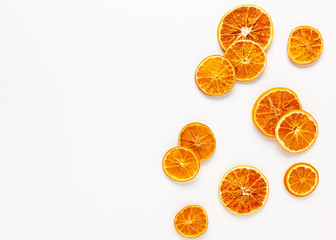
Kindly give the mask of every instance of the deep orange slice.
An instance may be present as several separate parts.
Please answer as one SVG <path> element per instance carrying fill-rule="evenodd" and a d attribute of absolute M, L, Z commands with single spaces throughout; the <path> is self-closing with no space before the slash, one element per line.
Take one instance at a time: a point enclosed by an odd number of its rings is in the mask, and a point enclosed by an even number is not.
<path fill-rule="evenodd" d="M 276 126 L 275 132 L 276 138 L 281 147 L 287 151 L 291 153 L 297 153 L 302 152 L 310 148 L 315 141 L 317 137 L 318 133 L 318 126 L 316 120 L 308 113 L 302 110 L 292 110 L 281 117 Z"/>
<path fill-rule="evenodd" d="M 197 159 L 201 162 L 206 160 L 211 157 L 215 150 L 216 146 L 216 140 L 214 135 L 210 128 L 202 123 L 195 122 L 187 125 L 182 129 L 179 135 L 179 145 L 187 148 L 191 150 L 195 155 Z"/>
<path fill-rule="evenodd" d="M 320 32 L 316 29 L 312 27 L 308 26 L 299 26 L 292 30 L 289 36 L 287 47 L 288 57 L 295 63 L 302 65 L 309 64 L 317 60 L 321 54 L 323 49 L 323 40 Z"/>
<path fill-rule="evenodd" d="M 254 41 L 260 45 L 265 50 L 268 48 L 272 40 L 273 34 L 273 24 L 271 18 L 267 12 L 261 8 L 257 6 L 251 5 L 243 5 L 235 8 L 226 13 L 222 18 L 219 24 L 217 31 L 217 37 L 221 47 L 225 50 L 234 42 L 239 40 L 243 40 L 245 39 Z"/>
<path fill-rule="evenodd" d="M 247 166 L 240 166 L 233 168 L 226 173 L 221 181 L 219 188 L 219 196 L 221 201 L 226 208 L 233 213 L 240 215 L 247 215 L 257 211 L 261 209 L 264 205 L 267 199 L 269 191 L 269 185 L 267 180 L 263 174 L 257 169 L 253 167 Z"/>
<path fill-rule="evenodd" d="M 194 178 L 197 174 L 199 170 L 200 164 L 199 160 L 196 157 L 194 153 L 190 150 L 186 148 L 182 147 L 175 147 L 171 149 L 164 155 L 162 165 L 163 169 L 167 176 L 176 181 L 183 182 L 188 181 Z"/>
<path fill-rule="evenodd" d="M 291 110 L 296 109 L 302 109 L 300 101 L 297 95 L 291 90 L 287 88 L 277 87 L 268 90 L 259 96 L 254 105 L 252 111 L 252 116 L 253 122 L 258 129 L 266 136 L 271 137 L 275 137 L 275 128 L 278 121 L 285 113 Z"/>
<path fill-rule="evenodd" d="M 198 66 L 195 73 L 195 81 L 199 89 L 204 93 L 211 96 L 219 96 L 227 93 L 233 86 L 235 82 L 235 74 L 234 69 L 231 63 L 226 59 L 222 56 L 218 55 L 213 55 L 204 59 Z"/>
<path fill-rule="evenodd" d="M 258 77 L 263 71 L 266 65 L 266 56 L 264 51 L 262 47 L 258 44 L 252 41 L 248 40 L 240 40 L 235 42 L 227 48 L 224 56 L 230 61 L 234 68 L 235 72 L 236 80 L 241 81 L 249 81 L 254 79 Z"/>
<path fill-rule="evenodd" d="M 293 165 L 286 171 L 284 178 L 284 183 L 287 190 L 293 195 L 297 197 L 303 197 L 308 195 L 314 191 L 319 181 L 319 175 L 316 169 L 311 165 L 307 163 L 297 163 Z"/>
<path fill-rule="evenodd" d="M 178 233 L 185 237 L 190 238 L 195 238 L 201 235 L 207 230 L 208 224 L 208 218 L 207 214 L 203 208 L 204 207 L 202 207 L 198 205 L 189 205 L 179 211 L 175 217 L 174 222 L 175 229 L 176 229 Z"/>

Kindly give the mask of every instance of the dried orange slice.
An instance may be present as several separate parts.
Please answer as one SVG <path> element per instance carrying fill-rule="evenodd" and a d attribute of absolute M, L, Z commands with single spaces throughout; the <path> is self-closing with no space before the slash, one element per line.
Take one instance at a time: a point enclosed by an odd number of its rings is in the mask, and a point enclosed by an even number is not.
<path fill-rule="evenodd" d="M 211 96 L 219 96 L 224 94 L 228 92 L 233 86 L 235 82 L 235 74 L 234 69 L 231 63 L 226 59 L 222 56 L 218 55 L 213 55 L 204 59 L 198 66 L 195 73 L 195 81 L 199 89 L 204 93 Z"/>
<path fill-rule="evenodd" d="M 289 192 L 295 196 L 299 197 L 303 197 L 308 195 L 314 191 L 319 181 L 319 175 L 316 169 L 311 165 L 307 163 L 297 163 L 293 165 L 286 171 L 284 178 L 284 183 L 286 188 Z"/>
<path fill-rule="evenodd" d="M 292 110 L 281 117 L 276 126 L 275 132 L 276 138 L 281 147 L 287 151 L 291 153 L 297 153 L 302 152 L 308 149 L 315 141 L 317 137 L 318 133 L 318 126 L 316 120 L 308 113 L 302 110 Z"/>
<path fill-rule="evenodd" d="M 271 137 L 275 137 L 275 128 L 278 121 L 285 113 L 291 110 L 296 109 L 302 109 L 302 107 L 298 97 L 293 91 L 287 88 L 277 87 L 268 90 L 258 97 L 253 107 L 252 112 L 252 116 L 253 122 L 258 129 L 266 136 Z"/>
<path fill-rule="evenodd" d="M 204 207 L 202 207 L 198 205 L 189 205 L 179 211 L 175 217 L 174 222 L 175 229 L 176 229 L 178 233 L 185 237 L 190 238 L 195 238 L 201 235 L 207 230 L 208 224 L 208 218 L 207 214 L 203 208 Z"/>
<path fill-rule="evenodd" d="M 247 215 L 257 211 L 263 207 L 267 199 L 269 191 L 269 185 L 267 180 L 263 174 L 257 169 L 253 167 L 249 166 L 238 166 L 233 168 L 226 173 L 221 181 L 219 188 L 219 193 L 220 199 L 223 204 L 227 209 L 233 213 L 240 215 Z"/>
<path fill-rule="evenodd" d="M 246 39 L 254 41 L 260 45 L 261 45 L 264 50 L 268 48 L 272 40 L 273 34 L 273 24 L 271 18 L 267 12 L 261 8 L 257 6 L 251 5 L 243 5 L 235 8 L 226 13 L 222 18 L 219 24 L 217 31 L 217 37 L 221 47 L 225 50 L 234 42 L 238 40 L 242 40 Z"/>
<path fill-rule="evenodd" d="M 200 164 L 199 160 L 196 157 L 194 153 L 190 150 L 184 147 L 175 147 L 171 149 L 164 155 L 162 165 L 163 165 L 163 169 L 167 176 L 176 181 L 183 182 L 188 181 L 194 178 L 197 174 L 199 170 Z"/>
<path fill-rule="evenodd" d="M 215 150 L 216 146 L 216 140 L 214 135 L 210 128 L 202 123 L 195 122 L 187 125 L 182 129 L 179 135 L 179 145 L 187 148 L 191 150 L 195 155 L 197 159 L 201 162 L 206 160 L 211 157 Z"/>
<path fill-rule="evenodd" d="M 239 40 L 230 45 L 225 53 L 224 57 L 228 59 L 234 67 L 235 71 L 236 80 L 243 81 L 249 81 L 254 79 L 258 77 L 263 71 L 266 65 L 266 57 L 265 52 L 262 47 L 258 44 L 252 41 L 248 40 Z"/>
<path fill-rule="evenodd" d="M 289 58 L 295 63 L 302 65 L 309 64 L 317 60 L 322 52 L 323 48 L 323 40 L 321 35 L 319 31 L 313 27 L 307 26 L 299 26 L 292 30 L 289 37 L 287 46 L 287 50 Z"/>

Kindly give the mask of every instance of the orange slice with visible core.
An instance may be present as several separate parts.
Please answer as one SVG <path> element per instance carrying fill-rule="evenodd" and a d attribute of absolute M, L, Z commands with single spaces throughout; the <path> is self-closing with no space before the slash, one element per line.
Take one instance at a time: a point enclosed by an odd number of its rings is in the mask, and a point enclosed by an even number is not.
<path fill-rule="evenodd" d="M 231 10 L 223 16 L 219 24 L 217 31 L 217 37 L 221 47 L 225 50 L 234 42 L 238 40 L 245 40 L 243 39 L 251 40 L 259 44 L 265 50 L 268 48 L 272 40 L 273 34 L 273 24 L 271 18 L 267 12 L 261 8 L 257 6 L 251 5 L 243 5 L 235 8 Z"/>
<path fill-rule="evenodd" d="M 197 205 L 189 205 L 179 211 L 175 217 L 174 222 L 175 229 L 176 229 L 178 233 L 185 237 L 190 238 L 195 238 L 201 235 L 207 230 L 208 224 L 208 218 L 207 214 L 203 208 L 201 206 Z"/>
<path fill-rule="evenodd" d="M 224 57 L 228 59 L 234 67 L 235 71 L 236 80 L 241 81 L 249 81 L 254 79 L 258 77 L 263 71 L 266 65 L 266 57 L 265 52 L 262 47 L 258 44 L 252 41 L 248 40 L 240 40 L 235 42 L 227 48 Z"/>
<path fill-rule="evenodd" d="M 222 56 L 218 55 L 213 55 L 204 59 L 198 66 L 195 73 L 195 81 L 199 89 L 204 93 L 211 96 L 219 96 L 227 93 L 233 86 L 235 82 L 235 74 L 234 69 L 231 63 L 226 59 Z"/>
<path fill-rule="evenodd" d="M 302 65 L 309 64 L 317 60 L 322 52 L 323 48 L 323 40 L 321 35 L 319 31 L 313 27 L 307 26 L 299 26 L 292 30 L 289 37 L 287 46 L 287 50 L 289 58 L 295 63 Z"/>
<path fill-rule="evenodd" d="M 216 146 L 216 141 L 215 137 L 213 133 L 209 127 L 201 123 L 194 122 L 187 125 L 182 129 L 179 135 L 179 145 L 187 148 L 191 150 L 195 155 L 197 159 L 201 162 L 206 160 L 211 157 L 215 150 Z"/>
<path fill-rule="evenodd" d="M 291 110 L 298 109 L 302 109 L 302 107 L 298 97 L 291 89 L 285 88 L 276 87 L 268 90 L 258 97 L 253 107 L 252 112 L 252 118 L 255 125 L 265 136 L 270 137 L 275 137 L 275 128 L 278 121 L 285 113 Z"/>
<path fill-rule="evenodd" d="M 302 152 L 308 149 L 315 141 L 317 137 L 318 133 L 318 126 L 316 120 L 308 113 L 302 110 L 292 110 L 281 117 L 276 126 L 275 132 L 276 138 L 281 147 L 287 151 L 291 153 L 297 153 Z"/>
<path fill-rule="evenodd" d="M 167 176 L 176 181 L 183 182 L 188 181 L 194 178 L 197 174 L 199 170 L 200 164 L 199 160 L 196 157 L 194 153 L 190 150 L 186 148 L 182 147 L 174 147 L 167 152 L 164 156 L 162 164 L 163 165 L 163 169 Z"/>
<path fill-rule="evenodd" d="M 233 213 L 240 215 L 247 215 L 257 211 L 263 207 L 267 199 L 269 192 L 269 185 L 267 180 L 263 174 L 257 169 L 253 167 L 249 166 L 238 166 L 233 168 L 226 173 L 222 179 L 219 188 L 219 193 L 220 199 L 223 204 L 227 209 Z"/>
<path fill-rule="evenodd" d="M 293 195 L 297 197 L 303 197 L 308 195 L 314 191 L 319 181 L 319 175 L 317 171 L 314 167 L 307 163 L 299 163 L 292 165 L 286 172 L 284 178 L 284 183 L 287 190 Z"/>

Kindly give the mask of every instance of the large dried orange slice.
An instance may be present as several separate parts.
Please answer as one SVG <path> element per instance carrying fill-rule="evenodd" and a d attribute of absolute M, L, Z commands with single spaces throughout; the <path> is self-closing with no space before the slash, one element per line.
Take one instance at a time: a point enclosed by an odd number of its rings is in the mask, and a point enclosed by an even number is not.
<path fill-rule="evenodd" d="M 247 215 L 257 211 L 263 207 L 267 199 L 269 191 L 269 187 L 268 182 L 264 175 L 257 169 L 253 167 L 249 166 L 240 166 L 233 168 L 226 173 L 221 181 L 219 188 L 219 193 L 220 199 L 223 204 L 227 209 L 233 213 L 240 215 Z"/>
<path fill-rule="evenodd" d="M 195 73 L 195 81 L 199 89 L 204 93 L 211 96 L 219 96 L 224 94 L 228 92 L 233 86 L 235 82 L 235 74 L 234 69 L 231 63 L 226 59 L 222 56 L 218 55 L 213 55 L 204 59 L 198 66 Z"/>
<path fill-rule="evenodd" d="M 202 207 L 198 205 L 189 205 L 179 211 L 175 217 L 174 222 L 175 229 L 176 229 L 178 233 L 185 237 L 190 238 L 195 238 L 201 235 L 207 230 L 208 224 L 208 218 L 207 214 L 203 208 L 204 207 Z"/>
<path fill-rule="evenodd" d="M 292 110 L 281 117 L 276 126 L 275 132 L 276 138 L 281 147 L 287 151 L 291 153 L 297 153 L 302 152 L 308 149 L 315 141 L 317 137 L 318 133 L 318 126 L 316 120 L 308 113 L 302 110 Z"/>
<path fill-rule="evenodd" d="M 315 190 L 316 187 L 319 181 L 319 175 L 316 169 L 311 165 L 307 163 L 297 163 L 293 165 L 286 171 L 284 178 L 284 183 L 286 188 L 289 192 L 295 196 L 299 197 L 303 197 L 308 195 Z"/>
<path fill-rule="evenodd" d="M 187 125 L 182 129 L 179 135 L 179 145 L 187 148 L 191 150 L 195 155 L 200 162 L 204 161 L 211 157 L 215 150 L 216 146 L 216 140 L 214 135 L 210 128 L 202 123 L 195 122 Z"/>
<path fill-rule="evenodd" d="M 273 34 L 273 24 L 271 18 L 266 11 L 261 8 L 257 6 L 251 5 L 243 5 L 235 8 L 231 10 L 223 16 L 220 22 L 217 30 L 217 34 L 218 40 L 222 48 L 225 50 L 234 42 L 238 40 L 242 40 L 246 39 L 254 41 L 260 45 L 266 50 L 270 44 L 272 40 Z"/>
<path fill-rule="evenodd" d="M 183 182 L 188 181 L 194 178 L 197 174 L 199 170 L 200 164 L 199 160 L 196 157 L 194 153 L 190 150 L 186 148 L 182 147 L 176 147 L 169 150 L 164 156 L 162 164 L 163 169 L 167 176 L 176 181 Z"/>
<path fill-rule="evenodd" d="M 293 62 L 302 65 L 309 64 L 317 60 L 322 52 L 323 48 L 323 40 L 321 35 L 319 31 L 313 27 L 307 26 L 299 26 L 292 30 L 289 36 L 287 47 L 288 56 Z"/>
<path fill-rule="evenodd" d="M 258 44 L 252 41 L 248 40 L 240 40 L 235 42 L 227 48 L 224 56 L 230 61 L 234 68 L 235 72 L 236 80 L 243 81 L 249 81 L 254 79 L 258 77 L 263 71 L 266 65 L 266 56 L 264 51 L 262 47 Z"/>
<path fill-rule="evenodd" d="M 258 129 L 266 136 L 271 137 L 275 137 L 275 128 L 278 121 L 285 113 L 291 110 L 296 109 L 302 109 L 302 107 L 298 97 L 293 91 L 287 88 L 277 87 L 268 90 L 259 96 L 254 105 L 252 111 L 252 116 L 253 122 Z"/>

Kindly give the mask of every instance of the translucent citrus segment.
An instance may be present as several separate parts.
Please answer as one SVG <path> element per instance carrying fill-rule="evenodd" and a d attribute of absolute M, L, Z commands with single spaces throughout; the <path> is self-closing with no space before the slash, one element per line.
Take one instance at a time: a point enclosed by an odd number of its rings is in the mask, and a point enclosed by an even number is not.
<path fill-rule="evenodd" d="M 267 199 L 269 191 L 269 187 L 268 182 L 264 175 L 257 169 L 253 167 L 247 166 L 239 166 L 230 170 L 226 173 L 221 181 L 219 188 L 219 193 L 220 199 L 223 204 L 227 209 L 233 213 L 240 215 L 247 215 L 257 211 L 263 207 Z"/>
<path fill-rule="evenodd" d="M 176 229 L 178 233 L 185 237 L 190 238 L 195 238 L 201 235 L 207 230 L 208 224 L 208 218 L 207 214 L 203 208 L 204 207 L 202 207 L 198 205 L 189 205 L 179 211 L 175 217 L 174 222 L 175 229 Z"/>
<path fill-rule="evenodd" d="M 287 46 L 287 50 L 289 58 L 295 63 L 302 65 L 309 64 L 317 60 L 322 52 L 323 48 L 323 40 L 321 35 L 319 31 L 313 27 L 307 26 L 299 26 L 292 30 L 289 37 Z"/>
<path fill-rule="evenodd" d="M 261 8 L 257 6 L 251 5 L 243 5 L 235 8 L 226 13 L 222 18 L 220 22 L 218 27 L 217 34 L 218 40 L 222 48 L 225 50 L 234 42 L 240 40 L 251 40 L 259 44 L 265 51 L 270 44 L 272 40 L 273 34 L 273 24 L 271 18 L 266 11 Z"/>
<path fill-rule="evenodd" d="M 211 157 L 215 150 L 216 146 L 216 141 L 215 137 L 213 133 L 209 127 L 201 123 L 194 122 L 187 125 L 182 129 L 179 135 L 179 145 L 187 148 L 191 150 L 195 155 L 197 159 L 201 162 L 206 160 Z"/>
<path fill-rule="evenodd" d="M 299 163 L 292 165 L 286 172 L 284 178 L 284 183 L 287 190 L 293 195 L 299 197 L 303 197 L 308 195 L 314 191 L 319 181 L 319 175 L 316 169 L 311 165 L 307 163 Z"/>
<path fill-rule="evenodd" d="M 308 149 L 315 141 L 317 137 L 318 133 L 318 126 L 316 120 L 308 113 L 302 110 L 292 110 L 281 117 L 276 126 L 275 132 L 276 138 L 281 147 L 287 151 L 291 153 L 297 153 L 302 152 Z"/>
<path fill-rule="evenodd" d="M 193 179 L 199 171 L 200 163 L 193 152 L 187 148 L 181 147 L 176 147 L 169 150 L 165 155 L 163 159 L 162 166 L 163 164 L 163 169 L 167 176 L 176 181 L 184 182 Z"/>
<path fill-rule="evenodd" d="M 235 74 L 234 69 L 230 62 L 222 56 L 218 55 L 213 55 L 204 59 L 198 66 L 195 73 L 195 81 L 199 89 L 204 93 L 211 96 L 219 96 L 227 93 L 233 86 L 235 82 Z"/>
<path fill-rule="evenodd" d="M 264 51 L 262 47 L 258 44 L 252 41 L 248 40 L 240 40 L 235 42 L 227 48 L 224 57 L 228 59 L 234 67 L 235 71 L 236 80 L 243 81 L 249 81 L 254 79 L 258 77 L 263 71 L 266 65 L 266 56 Z"/>
<path fill-rule="evenodd" d="M 302 107 L 298 97 L 295 92 L 287 88 L 278 87 L 270 89 L 259 96 L 254 105 L 252 111 L 252 116 L 253 122 L 258 129 L 266 136 L 271 137 L 275 137 L 275 128 L 278 121 L 286 112 L 296 109 L 302 109 Z"/>

